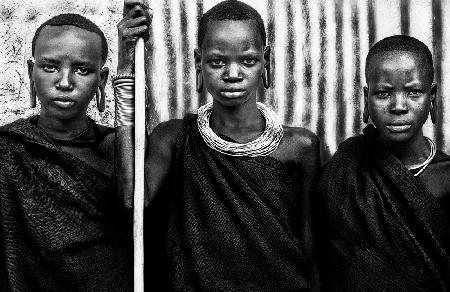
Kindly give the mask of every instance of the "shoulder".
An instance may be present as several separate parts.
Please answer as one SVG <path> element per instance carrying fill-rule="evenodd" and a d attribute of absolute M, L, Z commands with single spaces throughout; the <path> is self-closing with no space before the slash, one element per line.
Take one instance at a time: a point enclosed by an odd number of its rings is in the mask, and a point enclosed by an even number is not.
<path fill-rule="evenodd" d="M 321 184 L 329 184 L 336 181 L 342 182 L 342 177 L 355 173 L 356 169 L 360 166 L 362 158 L 364 158 L 364 137 L 361 135 L 357 135 L 349 138 L 340 144 L 337 150 L 328 163 L 323 167 L 321 177 Z"/>
<path fill-rule="evenodd" d="M 320 146 L 320 142 L 317 136 L 312 132 L 304 128 L 300 127 L 293 127 L 283 126 L 283 131 L 284 131 L 282 143 L 285 144 L 284 147 L 288 147 L 292 149 L 297 153 L 302 153 L 313 152 L 318 151 Z"/>
<path fill-rule="evenodd" d="M 274 158 L 289 164 L 294 163 L 299 168 L 305 170 L 316 169 L 320 167 L 320 142 L 316 135 L 307 129 L 299 127 L 291 127 L 283 126 L 283 137 L 280 144 L 275 152 L 272 154 Z"/>
<path fill-rule="evenodd" d="M 152 131 L 150 135 L 150 140 L 153 142 L 158 144 L 171 145 L 171 146 L 175 144 L 178 134 L 184 125 L 184 119 L 172 119 L 167 121 L 159 123 Z"/>

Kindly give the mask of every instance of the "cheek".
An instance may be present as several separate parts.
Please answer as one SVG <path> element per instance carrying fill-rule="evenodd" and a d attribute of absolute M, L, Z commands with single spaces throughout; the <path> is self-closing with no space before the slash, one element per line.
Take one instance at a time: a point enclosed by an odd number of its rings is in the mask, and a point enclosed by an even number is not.
<path fill-rule="evenodd" d="M 430 106 L 429 102 L 425 101 L 424 102 L 413 104 L 412 107 L 415 114 L 418 118 L 420 121 L 424 123 L 427 120 L 430 108 Z"/>
<path fill-rule="evenodd" d="M 388 104 L 383 102 L 377 101 L 369 100 L 368 104 L 369 114 L 373 120 L 376 116 L 377 117 L 383 116 L 386 113 L 388 112 Z"/>
<path fill-rule="evenodd" d="M 203 73 L 203 79 L 204 83 L 208 88 L 212 88 L 216 86 L 221 80 L 221 74 L 219 70 L 205 70 L 204 68 Z"/>
<path fill-rule="evenodd" d="M 46 77 L 41 76 L 37 75 L 39 76 L 34 75 L 33 78 L 35 86 L 36 91 L 38 96 L 43 96 L 53 88 L 53 84 L 54 84 L 53 80 L 51 76 L 44 76 Z"/>

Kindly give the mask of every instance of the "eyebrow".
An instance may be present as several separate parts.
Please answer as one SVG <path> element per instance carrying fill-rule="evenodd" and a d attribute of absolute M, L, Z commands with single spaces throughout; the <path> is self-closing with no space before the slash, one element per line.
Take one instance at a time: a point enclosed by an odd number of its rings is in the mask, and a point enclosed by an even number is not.
<path fill-rule="evenodd" d="M 384 83 L 379 83 L 374 86 L 377 88 L 387 88 L 391 89 L 395 87 L 391 85 L 392 84 L 386 83 L 382 82 Z"/>
<path fill-rule="evenodd" d="M 37 61 L 41 62 L 45 62 L 59 64 L 62 62 L 58 60 L 51 57 L 47 57 L 45 56 L 43 57 L 37 58 Z M 85 60 L 73 60 L 73 65 L 80 66 L 80 65 L 85 66 L 92 66 L 93 64 L 92 62 Z"/>
<path fill-rule="evenodd" d="M 419 86 L 422 86 L 422 83 L 418 81 L 412 81 L 412 82 L 405 84 L 406 85 L 403 87 L 408 88 Z"/>

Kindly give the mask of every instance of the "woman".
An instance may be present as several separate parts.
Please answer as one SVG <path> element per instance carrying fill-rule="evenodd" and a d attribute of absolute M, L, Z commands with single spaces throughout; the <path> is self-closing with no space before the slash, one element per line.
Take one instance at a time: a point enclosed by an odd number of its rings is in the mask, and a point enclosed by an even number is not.
<path fill-rule="evenodd" d="M 101 30 L 93 23 L 84 17 L 76 14 L 63 14 L 54 17 L 43 23 L 36 31 L 32 45 L 33 60 L 28 62 L 32 104 L 36 104 L 36 96 L 41 104 L 40 114 L 27 119 L 22 119 L 0 128 L 0 286 L 10 291 L 128 291 L 132 289 L 132 257 L 130 253 L 131 237 L 130 228 L 114 204 L 114 186 L 112 182 L 114 167 L 114 138 L 112 129 L 98 125 L 86 115 L 87 106 L 95 94 L 99 111 L 104 109 L 104 90 L 109 71 L 104 65 L 108 52 L 106 40 Z"/>
<path fill-rule="evenodd" d="M 320 179 L 319 190 L 321 203 L 317 206 L 317 218 L 320 223 L 323 280 L 328 285 L 326 290 L 337 291 L 448 291 L 450 287 L 450 239 L 449 210 L 450 184 L 448 178 L 450 174 L 450 157 L 437 149 L 431 139 L 423 136 L 422 128 L 429 115 L 435 123 L 437 106 L 436 97 L 437 86 L 433 82 L 433 63 L 431 53 L 426 45 L 414 38 L 402 35 L 382 39 L 370 49 L 366 61 L 366 78 L 364 119 L 366 123 L 371 119 L 374 125 L 368 125 L 361 136 L 353 137 L 342 143 L 335 155 L 326 167 Z"/>
<path fill-rule="evenodd" d="M 257 101 L 257 90 L 260 85 L 269 86 L 270 47 L 266 45 L 265 27 L 258 12 L 242 2 L 232 0 L 219 3 L 201 17 L 198 32 L 198 47 L 195 51 L 198 91 L 206 90 L 213 96 L 213 102 L 200 107 L 197 115 L 188 114 L 184 119 L 175 119 L 159 124 L 150 135 L 146 163 L 146 196 L 149 206 L 146 216 L 146 280 L 151 285 L 162 282 L 168 289 L 188 291 L 195 290 L 285 291 L 309 289 L 312 281 L 312 252 L 310 222 L 310 198 L 319 168 L 319 141 L 314 134 L 305 129 L 282 126 L 273 111 Z M 135 1 L 125 5 L 124 18 L 119 24 L 119 66 L 114 85 L 119 105 L 132 104 L 134 80 L 132 74 L 134 40 L 148 31 L 144 16 L 136 10 Z M 132 123 L 121 123 L 121 127 L 116 128 L 118 149 L 122 156 L 129 156 Z"/>

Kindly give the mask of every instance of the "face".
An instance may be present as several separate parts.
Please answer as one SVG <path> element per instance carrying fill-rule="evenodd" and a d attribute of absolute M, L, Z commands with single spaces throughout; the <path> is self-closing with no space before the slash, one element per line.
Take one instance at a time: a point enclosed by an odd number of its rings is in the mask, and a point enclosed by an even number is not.
<path fill-rule="evenodd" d="M 238 106 L 250 100 L 256 100 L 256 93 L 262 79 L 262 74 L 264 69 L 264 65 L 269 62 L 270 52 L 270 48 L 264 46 L 261 36 L 258 34 L 253 21 L 234 21 L 227 20 L 223 21 L 212 21 L 208 23 L 207 31 L 200 50 L 196 50 L 195 55 L 197 68 L 201 67 L 201 73 L 203 77 L 204 85 L 208 91 L 213 97 L 214 102 L 227 106 Z"/>
<path fill-rule="evenodd" d="M 35 63 L 29 65 L 29 71 L 30 79 L 34 82 L 37 96 L 41 103 L 41 116 L 63 120 L 67 119 L 84 118 L 89 103 L 99 87 L 103 91 L 107 80 L 108 68 L 102 68 L 103 63 L 101 59 L 101 38 L 97 34 L 74 26 L 67 25 L 65 26 L 47 26 L 42 29 L 36 41 L 35 48 Z"/>
<path fill-rule="evenodd" d="M 364 89 L 365 97 L 365 105 L 368 110 L 370 118 L 380 133 L 380 139 L 388 143 L 398 143 L 409 142 L 417 138 L 422 136 L 422 127 L 428 117 L 431 103 L 435 106 L 436 85 L 432 84 L 432 81 L 427 70 L 420 70 L 426 66 L 425 60 L 415 53 L 403 51 L 388 52 L 380 53 L 374 56 L 370 63 L 367 77 L 368 87 Z"/>

